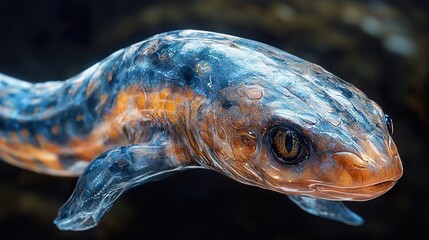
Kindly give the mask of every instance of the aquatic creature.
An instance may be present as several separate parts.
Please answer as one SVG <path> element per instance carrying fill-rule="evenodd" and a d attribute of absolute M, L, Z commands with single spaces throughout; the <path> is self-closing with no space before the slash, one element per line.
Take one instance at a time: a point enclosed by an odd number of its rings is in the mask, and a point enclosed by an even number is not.
<path fill-rule="evenodd" d="M 391 119 L 361 91 L 320 67 L 273 47 L 255 41 L 217 33 L 192 30 L 180 30 L 157 35 L 118 51 L 80 74 L 65 81 L 32 84 L 0 74 L 0 158 L 13 165 L 41 173 L 63 176 L 80 176 L 74 193 L 60 210 L 55 223 L 62 230 L 83 230 L 96 226 L 117 198 L 125 191 L 143 183 L 161 178 L 171 173 L 191 168 L 204 168 L 214 170 L 240 182 L 285 194 L 307 212 L 353 225 L 362 224 L 362 219 L 339 201 L 360 201 L 372 199 L 388 191 L 402 175 L 402 165 L 392 137 L 393 127 Z"/>

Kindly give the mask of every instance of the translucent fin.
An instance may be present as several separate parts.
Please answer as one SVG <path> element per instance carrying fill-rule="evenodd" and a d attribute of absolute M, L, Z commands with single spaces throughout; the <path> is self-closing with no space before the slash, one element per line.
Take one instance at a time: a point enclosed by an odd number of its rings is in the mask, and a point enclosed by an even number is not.
<path fill-rule="evenodd" d="M 78 180 L 77 185 L 73 193 L 69 199 L 61 208 L 57 217 L 54 222 L 59 229 L 78 231 L 88 229 L 97 225 L 104 215 L 111 207 L 116 199 L 118 199 L 126 190 L 149 181 L 158 179 L 166 173 L 185 168 L 180 162 L 171 159 L 165 155 L 165 146 L 161 145 L 140 145 L 123 146 L 107 151 L 95 159 L 91 163 Z"/>
<path fill-rule="evenodd" d="M 361 217 L 353 212 L 345 206 L 342 202 L 338 201 L 331 201 L 313 198 L 304 196 L 299 196 L 296 195 L 292 196 L 287 196 L 303 210 L 311 214 L 333 220 L 341 222 L 349 225 L 358 226 L 363 225 L 364 221 Z"/>

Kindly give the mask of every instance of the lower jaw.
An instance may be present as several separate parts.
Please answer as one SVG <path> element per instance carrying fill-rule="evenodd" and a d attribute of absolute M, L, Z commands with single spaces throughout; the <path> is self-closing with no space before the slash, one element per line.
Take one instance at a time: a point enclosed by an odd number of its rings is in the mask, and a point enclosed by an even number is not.
<path fill-rule="evenodd" d="M 385 193 L 393 187 L 396 181 L 387 181 L 371 185 L 359 187 L 339 187 L 328 185 L 316 184 L 311 187 L 315 191 L 310 194 L 314 197 L 328 200 L 343 201 L 365 201 L 373 199 Z"/>

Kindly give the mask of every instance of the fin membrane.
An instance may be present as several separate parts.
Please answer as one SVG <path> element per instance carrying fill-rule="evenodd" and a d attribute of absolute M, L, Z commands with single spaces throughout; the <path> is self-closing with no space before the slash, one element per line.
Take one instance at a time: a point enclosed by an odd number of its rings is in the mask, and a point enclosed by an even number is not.
<path fill-rule="evenodd" d="M 77 185 L 73 193 L 66 203 L 62 206 L 57 217 L 54 222 L 59 229 L 78 231 L 89 229 L 97 225 L 116 200 L 127 190 L 144 183 L 164 177 L 167 173 L 187 167 L 165 155 L 164 145 L 137 145 L 124 146 L 112 149 L 102 154 L 90 163 L 78 180 Z"/>
<path fill-rule="evenodd" d="M 288 197 L 303 210 L 311 214 L 325 218 L 341 222 L 349 225 L 358 226 L 362 225 L 364 221 L 360 216 L 355 213 L 345 206 L 342 202 L 338 201 L 331 201 L 303 196 L 295 195 L 293 196 L 289 195 Z"/>

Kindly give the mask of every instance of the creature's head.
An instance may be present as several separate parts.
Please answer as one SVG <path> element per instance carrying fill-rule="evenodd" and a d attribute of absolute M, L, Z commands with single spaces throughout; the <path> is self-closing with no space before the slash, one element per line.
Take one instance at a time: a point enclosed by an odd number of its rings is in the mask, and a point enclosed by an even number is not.
<path fill-rule="evenodd" d="M 402 165 L 392 137 L 393 128 L 391 120 L 385 115 L 377 104 L 370 100 L 359 90 L 317 66 L 268 46 L 241 39 L 230 39 L 234 44 L 219 51 L 218 58 L 228 63 L 228 68 L 236 70 L 220 74 L 214 67 L 207 73 L 213 81 L 222 78 L 229 78 L 227 86 L 219 90 L 207 107 L 203 108 L 203 115 L 196 120 L 198 127 L 195 134 L 201 139 L 201 148 L 209 165 L 216 170 L 224 172 L 241 182 L 288 194 L 297 194 L 332 200 L 367 200 L 380 195 L 390 189 L 402 174 Z"/>

